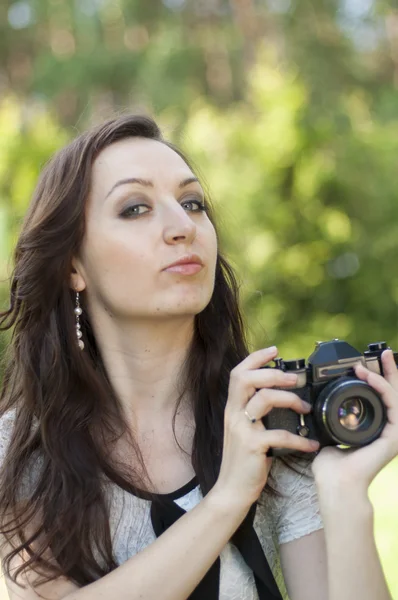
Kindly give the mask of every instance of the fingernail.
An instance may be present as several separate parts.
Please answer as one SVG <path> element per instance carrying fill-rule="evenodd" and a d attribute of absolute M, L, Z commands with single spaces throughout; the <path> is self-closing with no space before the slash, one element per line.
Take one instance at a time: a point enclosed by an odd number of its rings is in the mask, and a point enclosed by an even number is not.
<path fill-rule="evenodd" d="M 302 401 L 303 408 L 309 410 L 311 409 L 311 404 L 305 401 Z"/>
<path fill-rule="evenodd" d="M 286 380 L 293 383 L 297 381 L 297 375 L 293 374 L 286 374 L 285 377 Z"/>
<path fill-rule="evenodd" d="M 277 351 L 277 347 L 276 346 L 272 346 L 268 348 L 267 349 L 268 352 L 272 352 L 272 353 L 276 351 Z"/>
<path fill-rule="evenodd" d="M 310 440 L 310 445 L 315 449 L 319 447 L 320 446 L 319 442 L 314 440 Z"/>

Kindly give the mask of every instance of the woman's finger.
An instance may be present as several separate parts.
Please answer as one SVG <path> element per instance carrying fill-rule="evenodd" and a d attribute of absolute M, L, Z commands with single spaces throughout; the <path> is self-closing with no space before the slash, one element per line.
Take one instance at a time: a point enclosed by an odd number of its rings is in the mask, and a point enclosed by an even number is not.
<path fill-rule="evenodd" d="M 396 389 L 398 389 L 398 371 L 397 366 L 395 362 L 394 355 L 391 349 L 388 349 L 383 352 L 381 356 L 382 363 L 384 376 L 391 385 Z"/>
<path fill-rule="evenodd" d="M 366 382 L 380 394 L 387 408 L 391 409 L 395 409 L 398 407 L 397 392 L 386 379 L 386 378 L 374 372 L 367 369 L 362 365 L 357 365 L 355 368 L 355 372 L 358 378 Z"/>
<path fill-rule="evenodd" d="M 269 448 L 284 448 L 306 452 L 315 452 L 319 447 L 319 442 L 302 437 L 296 434 L 291 433 L 286 430 L 276 430 L 266 430 L 263 435 L 261 451 L 263 452 L 267 452 Z"/>
<path fill-rule="evenodd" d="M 306 414 L 310 412 L 311 408 L 310 404 L 302 400 L 295 394 L 287 391 L 270 389 L 264 389 L 258 391 L 249 401 L 244 410 L 253 418 L 261 422 L 261 418 L 268 414 L 273 408 L 283 408 L 295 410 L 297 412 Z"/>
<path fill-rule="evenodd" d="M 231 373 L 242 370 L 243 371 L 250 369 L 257 369 L 261 367 L 271 361 L 278 354 L 278 350 L 276 346 L 271 346 L 271 347 L 258 350 L 254 352 L 249 355 L 233 369 L 232 369 Z"/>
<path fill-rule="evenodd" d="M 246 405 L 250 398 L 259 390 L 263 388 L 270 388 L 277 387 L 281 388 L 294 387 L 297 383 L 297 375 L 285 373 L 279 369 L 273 368 L 267 369 L 245 370 L 238 370 L 231 372 L 229 388 L 229 401 L 230 405 L 240 408 Z"/>

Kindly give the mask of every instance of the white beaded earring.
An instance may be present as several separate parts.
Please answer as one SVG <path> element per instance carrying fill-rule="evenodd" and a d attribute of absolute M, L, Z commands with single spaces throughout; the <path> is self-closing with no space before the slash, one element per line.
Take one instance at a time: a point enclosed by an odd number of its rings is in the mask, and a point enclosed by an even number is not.
<path fill-rule="evenodd" d="M 76 333 L 78 341 L 79 348 L 82 350 L 84 349 L 84 343 L 81 338 L 82 338 L 82 335 L 80 321 L 80 315 L 82 314 L 82 310 L 80 306 L 79 297 L 79 292 L 76 292 L 76 306 L 74 310 L 75 316 L 76 314 Z"/>

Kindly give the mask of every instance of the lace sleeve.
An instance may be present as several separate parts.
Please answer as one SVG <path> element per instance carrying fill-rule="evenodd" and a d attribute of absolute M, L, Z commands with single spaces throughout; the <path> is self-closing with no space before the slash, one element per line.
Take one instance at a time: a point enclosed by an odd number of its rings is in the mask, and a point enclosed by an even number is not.
<path fill-rule="evenodd" d="M 28 463 L 25 467 L 17 491 L 17 498 L 20 500 L 25 500 L 30 497 L 36 486 L 40 473 L 42 461 L 36 452 L 30 459 Z M 16 418 L 16 409 L 11 409 L 3 414 L 0 418 L 0 473 L 7 459 L 8 451 Z"/>
<path fill-rule="evenodd" d="M 0 468 L 2 468 L 7 455 L 8 446 L 10 442 L 14 423 L 15 419 L 15 410 L 10 410 L 3 414 L 0 418 Z"/>
<path fill-rule="evenodd" d="M 299 473 L 292 470 L 279 459 L 274 459 L 272 467 L 273 487 L 284 495 L 274 499 L 276 514 L 276 521 L 275 526 L 278 543 L 282 544 L 301 537 L 324 527 L 321 519 L 315 482 L 312 473 L 310 461 L 302 461 L 298 466 L 294 462 L 294 467 Z"/>

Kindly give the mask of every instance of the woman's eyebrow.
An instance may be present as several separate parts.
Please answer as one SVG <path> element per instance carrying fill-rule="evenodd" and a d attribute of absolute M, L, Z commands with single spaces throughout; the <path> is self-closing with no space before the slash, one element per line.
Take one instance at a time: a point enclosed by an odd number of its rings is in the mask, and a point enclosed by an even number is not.
<path fill-rule="evenodd" d="M 152 182 L 151 181 L 139 178 L 127 178 L 118 181 L 114 184 L 105 197 L 105 200 L 114 190 L 114 189 L 121 185 L 135 183 L 137 183 L 143 186 L 148 187 L 154 187 Z"/>
<path fill-rule="evenodd" d="M 182 188 L 192 183 L 199 183 L 199 180 L 195 177 L 191 177 L 184 180 L 179 184 L 179 188 Z"/>
<path fill-rule="evenodd" d="M 114 190 L 114 189 L 121 185 L 135 183 L 139 184 L 146 187 L 155 187 L 152 181 L 140 178 L 127 178 L 117 181 L 112 187 L 105 197 L 105 200 Z M 190 177 L 180 182 L 179 187 L 180 189 L 190 184 L 195 182 L 199 183 L 199 180 L 195 177 Z"/>

